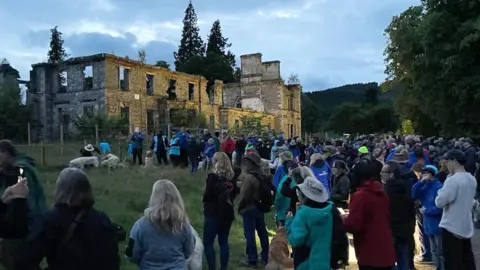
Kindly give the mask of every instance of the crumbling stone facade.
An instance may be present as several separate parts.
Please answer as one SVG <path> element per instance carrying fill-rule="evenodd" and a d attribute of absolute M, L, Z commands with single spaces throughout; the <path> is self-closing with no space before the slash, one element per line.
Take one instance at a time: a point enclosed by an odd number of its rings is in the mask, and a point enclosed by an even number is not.
<path fill-rule="evenodd" d="M 206 117 L 208 126 L 212 129 L 226 129 L 232 127 L 242 115 L 263 115 L 265 124 L 286 134 L 300 135 L 300 86 L 286 86 L 280 76 L 279 61 L 261 63 L 261 54 L 242 56 L 242 78 L 240 84 L 224 84 L 220 80 L 214 83 L 212 96 L 207 94 L 207 80 L 201 76 L 177 72 L 109 54 L 98 54 L 90 56 L 71 58 L 61 64 L 43 63 L 32 65 L 27 102 L 33 108 L 33 116 L 36 124 L 32 126 L 32 137 L 37 140 L 50 140 L 59 138 L 61 126 L 65 132 L 74 129 L 73 120 L 86 114 L 102 113 L 111 116 L 121 116 L 128 117 L 131 129 L 137 127 L 152 131 L 168 124 L 173 110 L 187 111 L 196 115 L 201 113 Z"/>
<path fill-rule="evenodd" d="M 281 132 L 288 136 L 301 136 L 301 85 L 286 85 L 280 74 L 280 61 L 276 61 L 262 62 L 262 54 L 256 53 L 257 54 L 241 55 L 241 78 L 240 83 L 226 84 L 224 88 L 223 99 L 223 103 L 224 107 L 246 108 L 253 109 L 257 111 L 275 116 L 275 124 L 271 126 L 277 131 Z M 263 104 L 263 110 L 260 105 L 254 108 L 242 101 L 249 99 L 249 104 L 256 103 L 252 100 L 259 99 Z M 231 125 L 230 120 L 228 125 Z"/>

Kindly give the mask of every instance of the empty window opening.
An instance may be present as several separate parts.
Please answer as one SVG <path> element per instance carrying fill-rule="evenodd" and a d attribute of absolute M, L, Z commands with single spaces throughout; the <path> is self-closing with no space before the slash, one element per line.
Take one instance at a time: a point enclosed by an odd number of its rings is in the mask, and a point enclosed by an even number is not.
<path fill-rule="evenodd" d="M 148 74 L 146 74 L 146 85 L 147 95 L 154 95 L 154 75 Z"/>
<path fill-rule="evenodd" d="M 208 93 L 210 94 L 208 94 L 209 96 L 209 102 L 210 104 L 214 104 L 215 98 L 215 90 L 213 86 L 211 87 L 210 88 L 210 89 Z"/>
<path fill-rule="evenodd" d="M 176 91 L 176 80 L 174 79 L 170 79 L 169 82 L 169 87 L 167 91 L 169 101 L 170 100 L 175 100 L 177 98 Z"/>
<path fill-rule="evenodd" d="M 294 133 L 294 126 L 292 123 L 290 126 L 290 138 L 293 138 L 295 134 Z"/>
<path fill-rule="evenodd" d="M 235 108 L 242 108 L 242 99 L 241 98 L 237 98 L 235 102 Z"/>
<path fill-rule="evenodd" d="M 124 132 L 122 133 L 128 134 L 130 131 L 130 114 L 129 107 L 121 107 L 120 110 L 120 116 L 123 121 L 121 122 L 126 124 L 125 125 L 123 128 L 120 129 Z"/>
<path fill-rule="evenodd" d="M 57 92 L 62 93 L 68 92 L 67 91 L 68 87 L 67 80 L 67 75 L 68 77 L 67 71 L 61 71 L 63 72 L 59 73 L 59 91 Z"/>
<path fill-rule="evenodd" d="M 153 131 L 155 130 L 155 111 L 151 110 L 147 110 L 147 133 L 149 134 Z"/>
<path fill-rule="evenodd" d="M 84 84 L 83 86 L 84 90 L 89 90 L 93 89 L 93 69 L 92 65 L 89 65 L 84 67 Z"/>
<path fill-rule="evenodd" d="M 119 67 L 119 83 L 120 89 L 125 91 L 129 90 L 129 72 L 130 70 L 124 67 Z"/>
<path fill-rule="evenodd" d="M 188 94 L 189 100 L 192 101 L 194 100 L 194 95 L 195 85 L 193 83 L 189 83 Z"/>
<path fill-rule="evenodd" d="M 92 117 L 94 112 L 94 106 L 92 105 L 87 105 L 89 106 L 84 106 L 83 109 L 83 115 L 87 117 Z"/>
<path fill-rule="evenodd" d="M 293 96 L 290 96 L 288 102 L 288 110 L 294 110 L 294 100 Z"/>

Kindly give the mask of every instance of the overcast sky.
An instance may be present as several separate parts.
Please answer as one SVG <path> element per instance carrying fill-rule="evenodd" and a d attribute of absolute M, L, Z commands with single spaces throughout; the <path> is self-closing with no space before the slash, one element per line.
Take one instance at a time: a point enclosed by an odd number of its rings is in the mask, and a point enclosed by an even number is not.
<path fill-rule="evenodd" d="M 393 16 L 401 12 L 410 6 L 418 4 L 418 0 L 193 0 L 200 26 L 202 36 L 205 40 L 212 24 L 216 19 L 220 19 L 224 35 L 233 43 L 232 50 L 237 55 L 262 52 L 264 61 L 281 60 L 281 74 L 286 79 L 290 73 L 297 73 L 306 91 L 320 90 L 344 84 L 375 81 L 380 82 L 384 79 L 383 51 L 386 41 L 383 32 Z M 115 52 L 118 56 L 128 55 L 134 59 L 139 47 L 147 51 L 147 62 L 152 63 L 162 59 L 173 64 L 173 54 L 181 37 L 182 21 L 188 0 L 17 0 L 4 0 L 0 5 L 0 58 L 6 57 L 20 72 L 22 78 L 27 79 L 31 64 L 45 61 L 49 40 L 49 29 L 57 25 L 64 34 L 66 49 L 73 56 Z"/>

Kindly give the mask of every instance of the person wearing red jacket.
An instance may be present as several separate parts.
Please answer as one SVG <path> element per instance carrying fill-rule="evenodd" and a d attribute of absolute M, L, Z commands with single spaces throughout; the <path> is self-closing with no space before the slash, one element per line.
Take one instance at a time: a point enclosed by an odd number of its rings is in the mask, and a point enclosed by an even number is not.
<path fill-rule="evenodd" d="M 221 144 L 221 151 L 225 153 L 226 153 L 230 160 L 232 160 L 232 154 L 235 149 L 235 141 L 229 136 L 227 132 L 223 132 L 222 137 L 224 138 Z"/>
<path fill-rule="evenodd" d="M 380 176 L 382 165 L 379 161 L 366 159 L 356 164 L 353 169 L 353 177 L 358 185 L 351 196 L 348 215 L 343 216 L 344 225 L 347 231 L 353 234 L 353 242 L 357 259 L 359 270 L 392 270 L 395 265 L 396 259 L 391 230 L 390 225 L 390 215 L 389 198 L 383 190 Z"/>

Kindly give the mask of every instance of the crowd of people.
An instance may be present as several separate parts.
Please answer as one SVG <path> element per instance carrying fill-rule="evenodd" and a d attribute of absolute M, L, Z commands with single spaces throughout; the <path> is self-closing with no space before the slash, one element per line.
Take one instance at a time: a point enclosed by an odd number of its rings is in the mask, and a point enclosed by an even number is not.
<path fill-rule="evenodd" d="M 194 136 L 180 129 L 169 138 L 160 133 L 154 135 L 149 151 L 157 158 L 157 164 L 190 167 L 193 175 L 200 166 L 208 171 L 202 198 L 204 223 L 201 241 L 190 224 L 180 192 L 170 180 L 159 180 L 153 185 L 150 200 L 143 216 L 134 223 L 129 235 L 125 256 L 142 270 L 159 269 L 191 269 L 190 260 L 202 241 L 208 270 L 227 269 L 229 264 L 229 234 L 237 212 L 242 220 L 245 239 L 245 260 L 239 263 L 243 267 L 274 269 L 310 269 L 320 270 L 341 269 L 349 265 L 347 233 L 351 233 L 359 270 L 378 269 L 415 269 L 415 262 L 433 264 L 437 270 L 476 270 L 471 241 L 475 231 L 474 221 L 477 215 L 479 188 L 477 184 L 479 157 L 471 139 L 465 138 L 449 141 L 418 136 L 388 137 L 372 135 L 324 141 L 312 137 L 307 144 L 300 138 L 231 137 L 227 132 L 211 134 L 206 130 L 202 136 Z M 0 207 L 0 262 L 8 269 L 38 269 L 45 258 L 49 269 L 105 269 L 120 270 L 118 249 L 119 229 L 103 212 L 95 210 L 92 190 L 85 170 L 67 167 L 59 175 L 55 188 L 54 205 L 47 209 L 42 187 L 36 175 L 34 160 L 18 154 L 11 142 L 3 140 L 0 144 L 0 185 L 3 191 Z M 145 144 L 143 135 L 138 128 L 131 138 L 130 150 L 134 163 L 144 164 L 143 148 Z M 270 242 L 265 219 L 271 211 L 275 219 L 277 233 Z M 415 236 L 417 226 L 422 253 L 416 251 Z M 214 246 L 215 238 L 218 242 L 220 257 L 218 266 Z M 83 149 L 85 155 L 95 150 L 93 146 Z M 261 252 L 257 251 L 256 234 L 260 242 Z"/>

